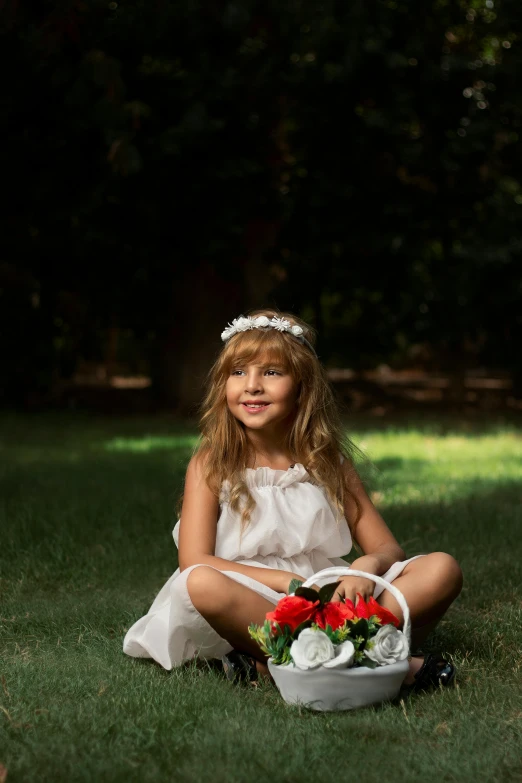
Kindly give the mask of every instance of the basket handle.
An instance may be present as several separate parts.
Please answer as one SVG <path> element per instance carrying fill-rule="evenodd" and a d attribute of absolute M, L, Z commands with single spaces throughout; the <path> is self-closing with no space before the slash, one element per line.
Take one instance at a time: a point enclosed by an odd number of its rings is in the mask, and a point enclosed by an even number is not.
<path fill-rule="evenodd" d="M 351 576 L 360 576 L 371 580 L 388 590 L 396 599 L 403 613 L 403 630 L 408 642 L 409 647 L 411 643 L 411 628 L 409 607 L 402 593 L 395 587 L 381 577 L 363 571 L 342 567 L 329 567 L 318 572 L 304 582 L 302 587 L 311 587 L 317 579 L 323 579 L 328 577 Z"/>

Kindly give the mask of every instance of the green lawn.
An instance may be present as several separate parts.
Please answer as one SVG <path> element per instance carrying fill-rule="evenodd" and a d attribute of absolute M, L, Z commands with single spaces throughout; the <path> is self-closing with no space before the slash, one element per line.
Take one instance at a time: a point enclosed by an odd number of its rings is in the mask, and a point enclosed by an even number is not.
<path fill-rule="evenodd" d="M 458 688 L 414 697 L 407 701 L 353 712 L 318 714 L 287 707 L 274 687 L 236 688 L 214 671 L 188 666 L 168 673 L 152 662 L 127 658 L 121 651 L 125 629 L 147 610 L 156 592 L 177 565 L 171 534 L 182 477 L 194 441 L 194 428 L 169 418 L 121 419 L 55 414 L 27 417 L 1 415 L 0 608 L 0 761 L 8 770 L 7 783 L 95 781 L 286 781 L 298 783 L 336 778 L 343 781 L 522 781 L 521 562 L 522 436 L 515 423 L 496 421 L 478 424 L 455 420 L 357 421 L 353 434 L 374 466 L 366 467 L 377 504 L 408 554 L 442 549 L 455 555 L 464 569 L 465 590 L 431 639 L 430 648 L 446 650 L 458 667 Z"/>

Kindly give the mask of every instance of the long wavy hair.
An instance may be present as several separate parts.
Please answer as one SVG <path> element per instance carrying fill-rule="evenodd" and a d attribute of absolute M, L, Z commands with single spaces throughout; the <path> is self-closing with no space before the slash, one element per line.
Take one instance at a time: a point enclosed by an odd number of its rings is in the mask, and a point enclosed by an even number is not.
<path fill-rule="evenodd" d="M 350 496 L 355 511 L 352 519 L 347 520 L 353 533 L 361 512 L 360 504 L 351 487 L 354 474 L 353 457 L 358 450 L 344 434 L 337 405 L 324 368 L 311 350 L 290 334 L 273 329 L 252 329 L 235 335 L 226 342 L 208 377 L 207 391 L 201 407 L 200 429 L 201 438 L 196 451 L 203 457 L 204 475 L 210 489 L 219 497 L 223 481 L 229 481 L 229 503 L 232 510 L 241 514 L 241 531 L 249 521 L 256 504 L 245 482 L 245 470 L 253 454 L 243 424 L 232 415 L 226 402 L 226 384 L 232 368 L 258 360 L 273 362 L 284 367 L 291 375 L 298 387 L 296 415 L 288 431 L 285 446 L 295 461 L 303 464 L 314 483 L 323 487 L 339 521 L 343 518 L 346 495 Z M 313 345 L 317 342 L 313 328 L 293 314 L 272 309 L 261 309 L 248 313 L 252 316 L 282 317 L 303 328 L 305 338 Z M 342 465 L 341 455 L 346 464 Z"/>

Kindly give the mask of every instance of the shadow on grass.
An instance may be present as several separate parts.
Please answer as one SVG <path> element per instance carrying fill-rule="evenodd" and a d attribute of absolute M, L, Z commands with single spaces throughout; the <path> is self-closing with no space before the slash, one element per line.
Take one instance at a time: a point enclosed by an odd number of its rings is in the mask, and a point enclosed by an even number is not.
<path fill-rule="evenodd" d="M 522 412 L 505 410 L 501 412 L 489 413 L 478 410 L 469 412 L 465 415 L 457 412 L 436 412 L 418 409 L 413 411 L 397 411 L 387 415 L 379 416 L 366 413 L 343 411 L 342 419 L 348 435 L 357 434 L 368 436 L 374 434 L 416 432 L 423 435 L 442 436 L 464 436 L 469 439 L 507 432 L 520 436 L 522 432 Z"/>

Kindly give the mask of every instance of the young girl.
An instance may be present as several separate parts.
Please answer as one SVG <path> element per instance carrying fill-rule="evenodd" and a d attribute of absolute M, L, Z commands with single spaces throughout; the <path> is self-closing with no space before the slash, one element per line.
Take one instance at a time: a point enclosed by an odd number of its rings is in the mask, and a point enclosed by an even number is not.
<path fill-rule="evenodd" d="M 124 652 L 135 657 L 152 657 L 168 670 L 193 657 L 222 659 L 228 676 L 267 670 L 263 654 L 246 629 L 252 623 L 261 624 L 296 576 L 303 580 L 331 565 L 348 565 L 341 557 L 350 553 L 354 541 L 363 554 L 350 565 L 393 582 L 405 596 L 411 612 L 413 648 L 421 644 L 462 590 L 462 572 L 453 557 L 441 552 L 407 558 L 366 492 L 352 462 L 353 448 L 343 435 L 332 392 L 313 346 L 315 334 L 306 323 L 291 314 L 265 310 L 234 320 L 221 335 L 224 346 L 210 374 L 209 387 L 203 406 L 200 446 L 188 465 L 181 516 L 172 533 L 179 550 L 179 567 L 158 594 L 149 611 L 130 628 L 124 640 Z M 404 685 L 416 690 L 452 682 L 454 666 L 439 655 L 413 656 Z M 390 593 L 364 577 L 341 577 L 333 600 L 367 598 L 372 595 L 402 621 L 401 609 Z"/>

